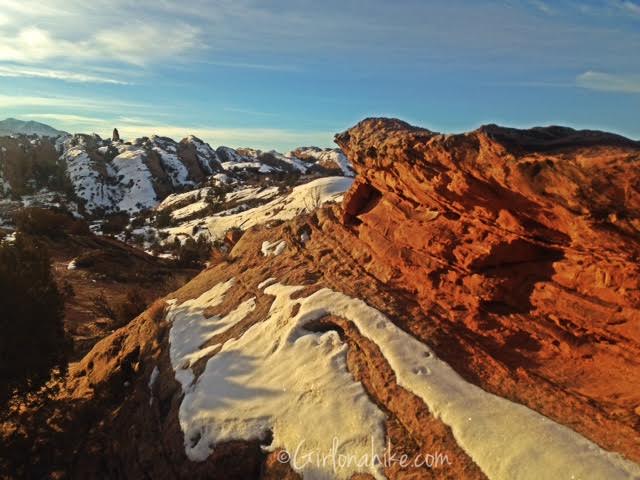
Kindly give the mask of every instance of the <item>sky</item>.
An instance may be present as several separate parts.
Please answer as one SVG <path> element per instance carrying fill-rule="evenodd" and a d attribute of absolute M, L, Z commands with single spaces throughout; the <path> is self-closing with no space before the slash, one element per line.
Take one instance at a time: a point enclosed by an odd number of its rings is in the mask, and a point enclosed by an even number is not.
<path fill-rule="evenodd" d="M 490 122 L 518 128 L 554 124 L 613 131 L 640 140 L 640 0 L 573 1 L 513 0 L 321 0 L 2 0 L 0 7 L 0 116 L 41 121 L 70 132 L 95 132 L 106 137 L 116 126 L 123 137 L 159 134 L 179 139 L 191 133 L 214 145 L 245 146 L 284 151 L 302 145 L 333 146 L 333 135 L 370 116 L 396 117 L 439 132 L 462 132 Z"/>

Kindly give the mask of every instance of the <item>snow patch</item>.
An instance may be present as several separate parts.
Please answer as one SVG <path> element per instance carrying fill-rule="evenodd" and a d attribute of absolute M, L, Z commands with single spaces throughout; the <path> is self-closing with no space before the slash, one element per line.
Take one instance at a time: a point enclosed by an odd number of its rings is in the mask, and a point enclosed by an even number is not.
<path fill-rule="evenodd" d="M 173 323 L 169 336 L 171 362 L 174 369 L 176 378 L 182 385 L 183 390 L 187 390 L 194 379 L 190 366 L 200 358 L 210 353 L 217 345 L 210 346 L 202 350 L 202 345 L 214 336 L 223 333 L 248 315 L 255 307 L 255 297 L 241 303 L 234 311 L 223 317 L 217 315 L 209 318 L 204 316 L 204 311 L 208 308 L 214 307 L 222 303 L 225 294 L 236 283 L 233 278 L 226 282 L 218 284 L 213 288 L 194 299 L 186 301 L 178 306 L 173 302 L 167 314 L 167 320 Z"/>
<path fill-rule="evenodd" d="M 152 175 L 144 161 L 146 153 L 142 150 L 127 150 L 115 157 L 112 164 L 116 170 L 119 177 L 123 192 L 122 198 L 117 204 L 120 210 L 130 212 L 136 212 L 146 208 L 151 208 L 156 205 L 156 194 L 154 189 Z"/>
<path fill-rule="evenodd" d="M 261 249 L 263 256 L 271 256 L 269 255 L 277 256 L 281 254 L 286 248 L 286 243 L 284 240 L 270 242 L 265 240 L 262 244 Z"/>
<path fill-rule="evenodd" d="M 306 211 L 311 211 L 326 202 L 341 200 L 343 194 L 352 184 L 354 178 L 342 177 L 324 177 L 296 187 L 292 191 L 288 196 L 276 198 L 267 203 L 254 208 L 235 213 L 223 212 L 204 218 L 209 236 L 213 240 L 222 238 L 229 229 L 236 227 L 245 230 L 253 226 L 265 223 L 272 220 L 288 220 Z M 197 220 L 186 222 L 179 226 L 165 229 L 169 235 L 168 242 L 179 236 L 190 236 L 194 226 L 198 226 L 203 220 Z M 271 194 L 271 189 L 267 189 L 262 192 Z M 228 198 L 237 198 L 230 194 Z"/>
<path fill-rule="evenodd" d="M 69 148 L 61 158 L 66 161 L 67 169 L 67 173 L 72 184 L 76 195 L 85 201 L 85 206 L 90 212 L 100 208 L 111 211 L 116 201 L 116 196 L 112 188 L 108 185 L 104 176 L 99 173 L 97 165 L 80 146 Z"/>
<path fill-rule="evenodd" d="M 617 454 L 605 451 L 576 432 L 528 408 L 487 392 L 463 379 L 447 364 L 436 357 L 433 351 L 394 324 L 380 312 L 362 301 L 325 288 L 303 299 L 296 299 L 302 305 L 296 317 L 301 325 L 330 314 L 352 321 L 361 333 L 376 344 L 394 371 L 398 384 L 423 399 L 432 413 L 450 427 L 458 443 L 490 479 L 589 478 L 624 479 L 640 475 L 640 466 L 626 460 Z M 286 295 L 281 286 L 273 285 L 264 290 L 267 294 Z"/>
<path fill-rule="evenodd" d="M 292 306 L 299 300 L 291 300 L 290 295 L 305 287 L 290 287 L 276 284 L 266 288 L 265 293 L 276 297 L 265 320 L 250 327 L 240 338 L 227 341 L 216 355 L 210 358 L 200 378 L 185 394 L 179 410 L 179 421 L 185 436 L 185 451 L 192 461 L 203 461 L 210 455 L 214 444 L 235 439 L 264 439 L 270 430 L 274 439 L 267 449 L 283 448 L 293 453 L 300 446 L 300 454 L 331 451 L 334 439 L 338 438 L 336 454 L 355 455 L 357 459 L 370 454 L 372 440 L 381 452 L 384 447 L 384 414 L 369 398 L 361 384 L 354 381 L 346 366 L 346 346 L 335 331 L 313 333 L 303 329 L 304 312 L 291 317 Z M 384 478 L 379 465 L 368 465 L 360 468 L 352 464 L 333 472 L 332 465 L 320 466 L 308 464 L 300 469 L 305 478 L 349 478 L 358 471 L 369 473 L 379 479 Z"/>
<path fill-rule="evenodd" d="M 159 370 L 156 364 L 153 369 L 148 382 L 148 386 L 150 393 L 149 405 L 151 406 L 153 403 L 154 398 L 153 395 L 153 388 L 159 376 Z"/>
<path fill-rule="evenodd" d="M 286 286 L 269 279 L 260 284 L 266 294 L 275 296 L 266 319 L 250 327 L 240 338 L 227 341 L 208 361 L 201 377 L 186 391 L 179 410 L 179 421 L 185 437 L 185 450 L 190 460 L 203 461 L 210 455 L 214 444 L 235 439 L 263 439 L 272 431 L 271 451 L 280 448 L 303 455 L 307 452 L 330 452 L 334 439 L 338 439 L 337 453 L 360 458 L 371 453 L 371 443 L 384 450 L 384 415 L 368 397 L 360 383 L 354 382 L 346 366 L 346 346 L 335 331 L 316 333 L 305 330 L 304 326 L 327 315 L 334 315 L 351 321 L 361 334 L 375 343 L 393 370 L 399 385 L 423 399 L 431 412 L 449 426 L 458 443 L 490 479 L 589 478 L 625 479 L 640 476 L 640 467 L 617 454 L 605 451 L 584 437 L 530 409 L 489 393 L 461 378 L 449 365 L 437 358 L 431 349 L 399 328 L 384 315 L 361 300 L 324 288 L 304 298 L 291 299 L 292 295 L 305 286 Z M 172 331 L 202 316 L 205 307 L 222 302 L 222 297 L 233 285 L 233 279 L 217 285 L 197 299 L 184 303 L 174 314 Z M 378 465 L 350 466 L 334 471 L 332 465 L 302 465 L 299 472 L 307 478 L 349 478 L 356 472 L 368 473 L 378 479 L 385 478 Z M 300 308 L 292 316 L 296 303 Z M 194 343 L 186 338 L 187 346 Z"/>
<path fill-rule="evenodd" d="M 179 159 L 175 151 L 175 147 L 171 151 L 167 151 L 157 145 L 152 148 L 159 156 L 164 167 L 169 176 L 174 187 L 178 187 L 186 185 L 194 185 L 193 181 L 189 180 L 189 173 L 186 167 Z"/>

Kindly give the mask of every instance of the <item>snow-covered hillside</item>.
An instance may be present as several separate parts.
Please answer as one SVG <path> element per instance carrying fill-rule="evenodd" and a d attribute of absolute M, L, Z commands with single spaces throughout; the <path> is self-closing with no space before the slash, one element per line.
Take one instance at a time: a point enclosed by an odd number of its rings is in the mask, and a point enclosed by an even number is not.
<path fill-rule="evenodd" d="M 326 168 L 339 168 L 344 176 L 354 176 L 355 174 L 351 165 L 344 153 L 339 149 L 321 149 L 317 147 L 301 147 L 289 153 L 289 156 L 302 159 L 308 161 L 312 161 Z"/>
<path fill-rule="evenodd" d="M 302 213 L 311 211 L 324 203 L 332 201 L 339 201 L 346 190 L 351 186 L 353 179 L 349 177 L 325 177 L 294 187 L 287 195 L 278 195 L 278 188 L 262 189 L 243 189 L 227 195 L 226 202 L 233 202 L 233 206 L 221 212 L 180 223 L 174 227 L 167 228 L 162 230 L 170 243 L 176 238 L 183 239 L 197 234 L 213 240 L 221 239 L 228 230 L 236 228 L 244 230 L 253 226 L 276 220 L 288 220 Z M 261 200 L 265 202 L 255 207 L 249 207 L 249 200 Z M 185 218 L 180 208 L 172 213 L 178 219 Z M 185 208 L 191 208 L 199 203 L 194 203 Z"/>
<path fill-rule="evenodd" d="M 231 185 L 230 190 L 253 188 L 257 185 L 299 184 L 321 176 L 341 174 L 350 176 L 354 174 L 340 151 L 309 148 L 300 149 L 301 159 L 290 153 L 285 155 L 275 151 L 264 151 L 253 149 L 234 149 L 222 146 L 216 149 L 194 136 L 189 136 L 178 142 L 166 137 L 154 136 L 137 138 L 130 142 L 119 139 L 103 139 L 95 134 L 61 134 L 52 140 L 35 135 L 7 137 L 1 141 L 13 142 L 8 152 L 5 146 L 0 154 L 0 195 L 27 190 L 32 195 L 44 187 L 52 191 L 61 190 L 57 186 L 29 184 L 30 179 L 4 174 L 13 170 L 10 165 L 25 162 L 17 158 L 18 154 L 37 159 L 44 148 L 57 152 L 57 158 L 47 160 L 50 169 L 55 164 L 70 183 L 64 197 L 71 208 L 91 218 L 119 212 L 134 214 L 154 208 L 166 198 L 192 190 L 198 190 L 199 194 L 207 194 L 201 189 L 216 184 Z M 174 213 L 174 217 L 193 212 L 186 210 Z"/>
<path fill-rule="evenodd" d="M 236 149 L 223 146 L 215 148 L 194 136 L 188 136 L 180 141 L 154 135 L 125 141 L 116 136 L 112 139 L 104 139 L 95 134 L 65 134 L 54 138 L 21 135 L 0 138 L 0 224 L 9 225 L 14 212 L 25 205 L 61 208 L 90 221 L 92 230 L 97 233 L 110 232 L 123 240 L 141 244 L 148 249 L 170 248 L 176 243 L 201 236 L 208 241 L 221 240 L 230 229 L 244 229 L 273 220 L 286 220 L 328 201 L 337 201 L 352 183 L 353 171 L 342 151 L 305 147 L 285 154 L 248 148 Z M 116 214 L 126 226 L 116 231 L 103 227 Z"/>

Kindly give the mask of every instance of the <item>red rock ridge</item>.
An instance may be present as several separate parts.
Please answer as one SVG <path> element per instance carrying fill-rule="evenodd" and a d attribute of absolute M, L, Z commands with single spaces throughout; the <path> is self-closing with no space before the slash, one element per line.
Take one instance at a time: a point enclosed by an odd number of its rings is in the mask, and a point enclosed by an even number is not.
<path fill-rule="evenodd" d="M 221 282 L 235 277 L 236 285 L 225 301 L 206 314 L 227 314 L 248 298 L 256 297 L 257 309 L 212 343 L 240 337 L 252 324 L 263 321 L 274 299 L 257 286 L 271 276 L 288 285 L 306 285 L 302 297 L 324 286 L 364 300 L 416 338 L 429 345 L 464 378 L 490 392 L 527 406 L 578 432 L 605 448 L 640 462 L 640 278 L 637 260 L 640 248 L 640 144 L 602 132 L 581 132 L 559 127 L 523 131 L 489 126 L 462 135 L 442 135 L 394 120 L 369 118 L 336 138 L 359 175 L 341 205 L 328 206 L 286 222 L 251 228 L 238 239 L 230 253 L 169 297 L 179 302 L 194 298 Z M 160 301 L 124 328 L 101 341 L 81 362 L 72 366 L 70 377 L 48 422 L 67 435 L 54 434 L 29 454 L 30 464 L 52 466 L 74 478 L 300 478 L 291 469 L 260 449 L 257 441 L 215 445 L 214 453 L 203 462 L 190 462 L 184 452 L 184 438 L 177 416 L 183 394 L 170 364 L 168 338 L 171 325 L 165 318 L 165 303 Z M 385 432 L 398 452 L 442 451 L 451 456 L 452 464 L 440 469 L 386 468 L 388 478 L 487 478 L 460 446 L 448 426 L 432 415 L 421 399 L 397 384 L 394 373 L 376 345 L 344 318 L 320 318 L 317 329 L 336 329 L 348 346 L 347 364 L 350 372 L 387 416 Z M 265 257 L 261 252 L 262 242 L 283 239 L 288 246 L 281 255 Z M 150 389 L 149 378 L 156 367 L 160 371 L 157 381 Z M 206 357 L 193 367 L 202 370 Z"/>
<path fill-rule="evenodd" d="M 611 134 L 558 127 L 517 130 L 490 125 L 462 135 L 443 135 L 414 127 L 398 120 L 367 119 L 335 138 L 354 166 L 359 178 L 344 199 L 345 235 L 357 237 L 352 255 L 370 259 L 366 269 L 390 288 L 415 295 L 428 322 L 410 322 L 407 328 L 427 342 L 443 342 L 439 352 L 462 373 L 489 390 L 523 403 L 585 434 L 607 448 L 621 451 L 637 461 L 640 457 L 640 356 L 640 169 L 640 143 Z M 443 329 L 446 333 L 433 336 L 433 329 Z"/>

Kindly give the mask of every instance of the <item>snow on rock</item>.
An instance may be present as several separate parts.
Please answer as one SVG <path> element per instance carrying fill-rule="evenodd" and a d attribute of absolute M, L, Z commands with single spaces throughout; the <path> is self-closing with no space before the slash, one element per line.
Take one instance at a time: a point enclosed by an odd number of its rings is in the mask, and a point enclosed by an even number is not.
<path fill-rule="evenodd" d="M 229 147 L 221 146 L 216 149 L 216 154 L 222 163 L 233 162 L 243 162 L 247 160 L 246 158 L 239 154 L 233 149 Z"/>
<path fill-rule="evenodd" d="M 265 439 L 269 430 L 274 435 L 269 450 L 281 448 L 293 453 L 298 449 L 299 455 L 330 451 L 336 441 L 337 454 L 355 455 L 357 459 L 371 454 L 372 444 L 381 452 L 384 448 L 384 413 L 370 400 L 361 384 L 354 381 L 346 366 L 346 346 L 335 331 L 313 333 L 303 329 L 305 313 L 291 317 L 292 306 L 298 300 L 291 300 L 290 295 L 304 287 L 289 287 L 276 284 L 266 288 L 265 293 L 276 297 L 265 320 L 250 327 L 240 338 L 227 341 L 216 354 L 209 359 L 201 376 L 184 395 L 179 412 L 179 421 L 185 437 L 185 451 L 192 461 L 203 461 L 212 453 L 216 443 L 237 439 Z M 360 470 L 379 479 L 384 478 L 379 465 L 372 463 L 359 468 L 355 463 L 334 469 L 330 462 L 323 466 L 311 462 L 298 468 L 305 478 L 332 478 L 347 479 Z M 188 310 L 174 316 L 174 322 L 201 315 L 210 298 L 203 302 L 193 301 Z M 222 291 L 230 288 L 227 281 L 214 287 L 218 301 Z"/>
<path fill-rule="evenodd" d="M 11 233 L 7 235 L 0 239 L 0 242 L 8 244 L 14 243 L 16 240 L 16 232 L 11 232 Z"/>
<path fill-rule="evenodd" d="M 338 149 L 327 149 L 323 150 L 316 147 L 302 147 L 288 154 L 291 156 L 296 156 L 308 160 L 313 159 L 318 163 L 322 165 L 331 164 L 337 165 L 342 171 L 345 176 L 355 176 L 355 173 L 350 163 L 344 153 Z"/>
<path fill-rule="evenodd" d="M 159 370 L 156 364 L 153 369 L 148 382 L 149 391 L 150 391 L 149 405 L 151 406 L 153 403 L 154 399 L 153 392 L 153 388 L 159 376 Z"/>
<path fill-rule="evenodd" d="M 207 143 L 192 135 L 185 138 L 185 142 L 192 144 L 195 148 L 197 155 L 198 161 L 205 173 L 210 174 L 214 172 L 213 165 L 216 165 L 220 163 L 215 150 Z"/>
<path fill-rule="evenodd" d="M 233 180 L 227 175 L 223 173 L 217 173 L 219 174 L 212 175 L 210 178 L 216 181 L 217 184 L 229 184 L 233 182 Z"/>
<path fill-rule="evenodd" d="M 122 195 L 120 200 L 117 205 L 121 211 L 136 212 L 145 208 L 151 208 L 157 204 L 156 193 L 153 186 L 153 179 L 148 167 L 144 162 L 145 154 L 144 150 L 133 149 L 124 151 L 114 158 L 112 164 L 116 171 L 116 175 L 119 177 L 122 190 Z"/>
<path fill-rule="evenodd" d="M 242 303 L 234 311 L 223 317 L 219 316 L 205 317 L 203 312 L 208 308 L 217 306 L 222 302 L 226 293 L 234 285 L 235 281 L 233 278 L 228 281 L 217 285 L 197 298 L 185 302 L 177 306 L 173 302 L 167 314 L 167 320 L 172 322 L 169 340 L 170 344 L 170 356 L 176 379 L 181 383 L 183 390 L 187 390 L 195 378 L 190 365 L 219 346 L 215 345 L 201 349 L 202 345 L 213 336 L 223 333 L 245 317 L 255 308 L 255 297 Z"/>
<path fill-rule="evenodd" d="M 380 312 L 362 301 L 325 288 L 305 298 L 295 300 L 302 305 L 294 319 L 300 326 L 330 314 L 352 321 L 360 333 L 375 343 L 394 371 L 398 384 L 423 399 L 433 414 L 449 426 L 458 443 L 490 479 L 589 478 L 624 479 L 640 476 L 640 466 L 624 459 L 620 455 L 605 451 L 576 432 L 530 409 L 489 393 L 463 379 L 447 364 L 436 357 L 433 351 L 394 324 Z M 265 289 L 265 293 L 277 296 L 275 302 L 286 302 L 289 295 L 299 287 L 286 287 L 276 284 Z"/>
<path fill-rule="evenodd" d="M 231 214 L 220 213 L 203 219 L 186 222 L 179 226 L 165 229 L 169 236 L 169 242 L 178 236 L 190 236 L 194 227 L 205 225 L 210 239 L 221 239 L 227 230 L 235 227 L 244 229 L 273 220 L 288 220 L 306 211 L 311 211 L 326 202 L 340 200 L 344 192 L 351 186 L 353 179 L 348 177 L 324 177 L 296 187 L 292 191 L 289 195 L 277 198 L 267 203 L 254 208 Z"/>
<path fill-rule="evenodd" d="M 271 242 L 267 241 L 262 242 L 261 251 L 264 256 L 269 256 L 271 255 L 276 256 L 281 254 L 286 248 L 286 243 L 284 240 Z"/>
<path fill-rule="evenodd" d="M 223 169 L 229 171 L 242 170 L 253 169 L 260 170 L 264 165 L 259 162 L 249 162 L 251 161 L 239 162 L 231 161 L 229 162 L 225 162 L 221 164 Z"/>
<path fill-rule="evenodd" d="M 291 156 L 284 155 L 274 150 L 267 152 L 269 155 L 282 162 L 289 165 L 303 174 L 307 172 L 310 167 L 302 161 L 295 157 Z"/>
<path fill-rule="evenodd" d="M 207 187 L 199 189 L 191 190 L 186 192 L 170 194 L 157 206 L 157 210 L 162 210 L 179 204 L 196 201 L 200 198 L 204 198 L 207 194 L 210 189 Z"/>
<path fill-rule="evenodd" d="M 256 187 L 248 187 L 230 192 L 225 195 L 225 202 L 240 202 L 255 199 L 268 199 L 276 196 L 279 190 L 278 187 L 270 187 L 266 188 Z"/>
<path fill-rule="evenodd" d="M 283 449 L 302 458 L 310 452 L 330 452 L 337 438 L 337 453 L 356 459 L 385 451 L 384 414 L 369 398 L 360 383 L 354 381 L 346 366 L 346 347 L 335 330 L 319 333 L 306 330 L 304 326 L 330 314 L 352 322 L 362 335 L 376 344 L 394 372 L 398 384 L 422 399 L 433 414 L 449 426 L 458 443 L 490 479 L 589 478 L 624 479 L 639 477 L 640 467 L 617 454 L 605 451 L 576 432 L 530 409 L 489 393 L 463 379 L 448 364 L 437 358 L 431 349 L 398 327 L 384 315 L 361 300 L 324 288 L 306 297 L 291 299 L 292 295 L 306 287 L 281 285 L 271 278 L 260 283 L 264 293 L 275 297 L 266 318 L 248 328 L 240 338 L 227 340 L 207 362 L 204 371 L 195 383 L 193 372 L 184 373 L 194 354 L 200 358 L 214 352 L 211 347 L 198 352 L 198 346 L 229 324 L 228 317 L 243 318 L 250 309 L 243 304 L 225 317 L 204 318 L 203 313 L 209 306 L 221 304 L 224 296 L 234 285 L 233 279 L 217 285 L 197 298 L 171 308 L 171 358 L 177 379 L 183 383 L 185 392 L 179 411 L 179 421 L 185 437 L 185 452 L 192 461 L 205 461 L 218 443 L 238 439 L 250 440 L 272 438 L 268 450 Z M 339 466 L 313 463 L 291 466 L 307 478 L 347 479 L 357 472 L 368 473 L 378 479 L 385 478 L 379 466 L 369 462 Z"/>
<path fill-rule="evenodd" d="M 157 366 L 157 364 L 152 371 L 152 372 L 149 379 L 148 385 L 149 389 L 152 389 L 156 382 L 159 375 L 159 370 Z"/>
<path fill-rule="evenodd" d="M 181 208 L 175 210 L 171 212 L 171 217 L 175 220 L 179 220 L 190 216 L 202 211 L 206 209 L 210 205 L 204 200 L 200 200 L 192 203 Z"/>
<path fill-rule="evenodd" d="M 85 201 L 85 208 L 91 212 L 99 208 L 108 211 L 112 210 L 117 200 L 116 194 L 111 185 L 108 184 L 105 177 L 100 171 L 96 163 L 89 156 L 82 146 L 78 145 L 70 148 L 65 151 L 61 158 L 66 162 L 68 175 L 77 196 Z"/>
<path fill-rule="evenodd" d="M 188 185 L 194 185 L 193 181 L 189 180 L 189 173 L 184 163 L 178 158 L 177 151 L 177 144 L 172 140 L 164 137 L 152 136 L 151 140 L 153 144 L 153 150 L 159 155 L 161 162 L 165 169 L 174 187 L 178 187 Z"/>

